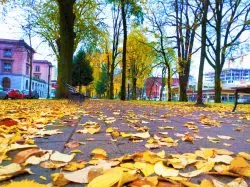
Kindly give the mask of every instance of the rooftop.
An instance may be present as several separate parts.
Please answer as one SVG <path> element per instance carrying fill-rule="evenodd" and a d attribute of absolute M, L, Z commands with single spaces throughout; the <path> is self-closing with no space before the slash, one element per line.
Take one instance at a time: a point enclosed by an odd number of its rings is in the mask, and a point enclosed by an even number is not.
<path fill-rule="evenodd" d="M 0 37 L 0 44 L 9 44 L 23 46 L 28 49 L 35 53 L 35 50 L 27 44 L 24 40 L 20 40 L 6 39 L 1 39 Z"/>

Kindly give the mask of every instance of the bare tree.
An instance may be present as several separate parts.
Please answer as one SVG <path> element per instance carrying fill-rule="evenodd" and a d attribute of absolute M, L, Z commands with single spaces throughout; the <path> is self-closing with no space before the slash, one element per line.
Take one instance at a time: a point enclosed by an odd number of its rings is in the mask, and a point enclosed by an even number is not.
<path fill-rule="evenodd" d="M 202 99 L 203 97 L 202 93 L 203 81 L 203 75 L 204 67 L 206 52 L 206 34 L 207 18 L 209 2 L 209 0 L 205 0 L 203 1 L 202 2 L 202 13 L 201 30 L 201 45 L 200 62 L 199 70 L 198 83 L 197 99 L 197 103 L 195 104 L 204 104 Z"/>
<path fill-rule="evenodd" d="M 110 70 L 109 77 L 109 83 L 110 81 L 109 90 L 109 98 L 112 99 L 114 98 L 114 72 L 115 68 L 117 65 L 116 60 L 119 54 L 118 48 L 121 31 L 121 22 L 122 24 L 121 15 L 121 11 L 120 6 L 121 6 L 120 2 L 113 2 L 112 9 L 112 19 L 113 29 L 112 48 L 112 53 Z"/>
<path fill-rule="evenodd" d="M 249 22 L 250 18 L 249 16 L 250 8 L 250 4 L 249 0 L 211 0 L 209 8 L 210 8 L 214 16 L 208 20 L 208 31 L 207 44 L 208 46 L 206 54 L 206 59 L 211 66 L 215 71 L 214 87 L 215 89 L 215 102 L 220 104 L 221 100 L 221 91 L 222 89 L 221 84 L 221 80 L 220 78 L 222 70 L 226 60 L 231 52 L 231 49 L 240 44 L 240 37 L 244 31 L 249 30 Z"/>

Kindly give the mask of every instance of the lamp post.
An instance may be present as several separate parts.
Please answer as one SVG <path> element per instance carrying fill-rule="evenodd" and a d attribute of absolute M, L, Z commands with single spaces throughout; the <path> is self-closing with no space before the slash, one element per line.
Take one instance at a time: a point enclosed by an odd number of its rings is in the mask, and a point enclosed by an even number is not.
<path fill-rule="evenodd" d="M 49 62 L 48 76 L 48 86 L 47 99 L 51 98 L 50 97 L 50 82 L 51 72 L 51 68 L 54 66 L 50 63 Z"/>

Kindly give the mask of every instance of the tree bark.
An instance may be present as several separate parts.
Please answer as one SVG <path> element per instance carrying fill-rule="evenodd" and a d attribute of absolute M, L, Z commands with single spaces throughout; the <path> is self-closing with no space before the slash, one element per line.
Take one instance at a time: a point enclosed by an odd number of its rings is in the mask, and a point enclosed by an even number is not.
<path fill-rule="evenodd" d="M 166 67 L 163 67 L 162 72 L 162 79 L 161 86 L 160 95 L 160 99 L 158 100 L 162 101 L 163 93 L 166 83 L 166 79 L 165 81 L 166 75 Z"/>
<path fill-rule="evenodd" d="M 215 100 L 214 98 L 215 103 L 221 103 L 221 89 L 222 91 L 221 84 L 221 80 L 220 78 L 221 72 L 220 68 L 216 68 L 215 73 L 215 81 L 214 79 L 215 83 L 215 88 L 214 86 L 215 92 Z"/>
<path fill-rule="evenodd" d="M 216 55 L 215 59 L 216 59 L 215 65 L 216 63 L 215 72 L 215 81 L 214 79 L 215 85 L 214 84 L 215 93 L 215 103 L 221 103 L 221 85 L 220 81 L 221 67 L 221 60 L 220 56 L 221 52 L 221 30 L 222 12 L 222 2 L 218 1 L 216 1 L 216 8 L 215 6 L 217 19 L 216 24 Z"/>
<path fill-rule="evenodd" d="M 76 0 L 57 0 L 57 1 L 59 8 L 59 26 L 60 26 L 59 30 L 60 38 L 59 42 L 60 48 L 59 52 L 60 60 L 58 64 L 58 78 L 57 80 L 59 87 L 57 90 L 57 97 L 60 98 L 67 97 L 68 94 L 64 84 L 65 83 L 71 84 L 72 82 L 72 64 L 73 60 L 74 44 L 74 40 L 75 36 L 74 29 L 75 14 L 74 13 L 73 8 L 75 1 Z"/>
<path fill-rule="evenodd" d="M 167 81 L 168 93 L 168 101 L 171 101 L 172 99 L 172 93 L 171 84 L 171 80 L 172 76 L 171 75 L 171 71 L 170 67 L 167 67 L 168 73 Z"/>
<path fill-rule="evenodd" d="M 126 2 L 125 0 L 121 0 L 122 19 L 123 27 L 123 32 L 124 36 L 123 43 L 123 47 L 122 64 L 122 77 L 121 94 L 121 100 L 126 100 L 126 56 L 127 40 L 127 28 L 126 17 L 125 6 Z"/>
<path fill-rule="evenodd" d="M 137 85 L 137 78 L 136 77 L 132 77 L 132 100 L 136 100 L 137 92 L 137 87 L 136 89 Z"/>
<path fill-rule="evenodd" d="M 201 42 L 201 48 L 200 63 L 199 70 L 198 83 L 197 100 L 196 104 L 200 104 L 198 105 L 204 104 L 202 99 L 203 97 L 202 90 L 203 92 L 202 86 L 203 88 L 203 77 L 204 65 L 206 54 L 206 32 L 207 16 L 208 10 L 209 0 L 204 0 L 203 3 L 203 14 L 201 26 L 202 26 L 201 37 L 202 35 Z"/>

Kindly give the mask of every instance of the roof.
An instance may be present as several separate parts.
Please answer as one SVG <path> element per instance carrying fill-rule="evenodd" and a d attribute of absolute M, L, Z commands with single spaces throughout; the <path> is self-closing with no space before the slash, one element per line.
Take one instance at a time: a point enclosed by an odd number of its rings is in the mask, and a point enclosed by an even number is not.
<path fill-rule="evenodd" d="M 33 63 L 40 64 L 49 64 L 47 65 L 52 66 L 52 63 L 46 60 L 33 60 Z"/>
<path fill-rule="evenodd" d="M 35 52 L 35 50 L 31 47 L 23 40 L 19 40 L 5 39 L 0 39 L 0 44 L 10 44 L 19 46 L 23 46 L 28 49 L 32 51 L 34 54 Z"/>

